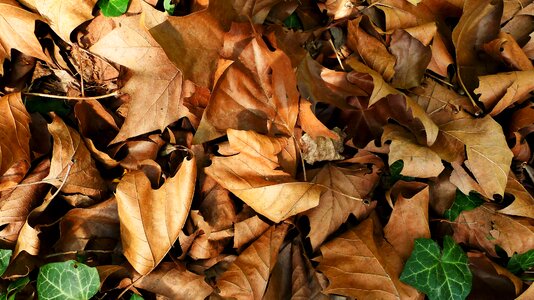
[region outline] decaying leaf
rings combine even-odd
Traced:
[[[92,18],[92,10],[98,0],[86,0],[75,2],[60,0],[43,0],[41,1],[35,1],[35,7],[39,12],[50,24],[52,28],[64,41],[69,42],[71,41],[70,36],[71,32],[82,23]]]

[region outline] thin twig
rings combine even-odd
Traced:
[[[57,253],[50,254],[45,256],[45,258],[49,258],[59,256],[72,254],[85,253],[105,253],[103,254],[109,253],[113,253],[116,251],[110,250],[83,250],[79,251],[75,250],[73,251],[69,251]]]
[[[427,72],[426,74],[425,72],[425,75],[435,80],[440,82],[453,88],[454,88],[454,85],[444,80],[443,80],[432,74]]]
[[[93,96],[78,97],[72,96],[63,96],[55,95],[40,93],[25,92],[22,94],[29,96],[37,96],[41,97],[57,99],[70,100],[96,100],[111,97],[118,96],[120,91],[116,91],[105,95]]]

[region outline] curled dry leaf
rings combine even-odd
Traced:
[[[351,213],[359,219],[363,219],[369,215],[376,205],[376,201],[369,205],[364,205],[363,198],[370,194],[378,182],[379,178],[377,169],[374,165],[370,173],[366,166],[358,167],[357,165],[349,167],[344,167],[331,164],[327,164],[319,170],[311,181],[331,188],[321,195],[318,206],[302,213],[301,216],[305,216],[309,219],[310,225],[310,233],[308,234],[313,250],[317,249],[326,239],[329,235],[336,231],[347,219]],[[362,201],[346,197],[348,196],[362,199]]]
[[[147,274],[155,268],[168,252],[176,240],[186,220],[191,204],[195,186],[196,172],[196,164],[194,159],[185,159],[174,177],[169,178],[159,189],[153,191],[149,180],[142,171],[134,171],[125,175],[118,184],[116,194],[121,232],[121,238],[125,256],[137,272],[143,275]]]
[[[532,195],[525,188],[515,177],[511,172],[508,178],[505,192],[512,195],[514,198],[513,202],[509,206],[497,211],[500,213],[531,218],[534,218],[534,199]]]
[[[220,295],[224,297],[233,297],[239,299],[262,299],[269,280],[269,276],[276,263],[280,247],[288,230],[288,224],[284,224],[273,226],[268,230],[241,253],[237,258],[221,276],[217,282],[217,286],[220,291]]]
[[[103,192],[107,190],[107,186],[101,176],[89,151],[77,131],[64,123],[62,119],[55,115],[52,123],[47,126],[53,138],[53,149],[52,158],[49,175],[45,179],[56,187],[62,186],[62,192],[68,194],[81,193],[92,197],[99,198]]]
[[[261,39],[255,37],[243,50],[238,59],[227,67],[219,78],[215,86],[210,100],[194,138],[194,143],[201,143],[224,135],[226,129],[253,130],[259,133],[268,133],[273,134],[280,133],[291,136],[296,122],[299,106],[299,96],[296,86],[296,79],[289,59],[283,51],[279,50],[271,51]],[[224,115],[218,114],[222,110],[226,111]]]
[[[511,66],[515,70],[522,71],[533,70],[534,68],[532,63],[521,48],[517,43],[515,39],[509,34],[501,31],[496,39],[489,42],[483,45],[484,50],[489,54],[496,60],[501,61],[507,65]]]
[[[13,93],[0,98],[0,114],[3,118],[0,118],[0,190],[12,187],[21,181],[24,177],[30,166],[30,151],[29,147],[30,137],[30,130],[29,126],[30,120],[30,116],[22,102],[21,93]]]
[[[66,0],[40,0],[35,2],[35,7],[38,11],[49,23],[51,27],[64,41],[69,42],[71,33],[74,29],[84,22],[93,18],[92,12],[97,0],[83,0],[74,2]]]
[[[357,298],[392,299],[414,299],[418,298],[418,292],[412,287],[400,282],[399,278],[403,265],[401,259],[391,246],[380,237],[375,237],[373,230],[374,226],[372,218],[368,218],[357,226],[321,246],[322,255],[319,259],[318,271],[322,272],[328,278],[329,284],[322,292],[330,295],[334,294]]]
[[[340,154],[344,151],[343,142],[346,136],[340,129],[336,127],[332,130],[330,132],[335,135],[335,138],[329,138],[321,136],[313,138],[306,133],[301,137],[300,142],[302,149],[302,158],[309,164],[313,164],[316,162],[341,160],[345,157]]]
[[[529,98],[532,91],[534,91],[534,84],[532,79],[534,75],[534,70],[528,71],[521,71],[482,76],[479,78],[480,82],[479,87],[475,89],[475,93],[480,94],[480,101],[483,103],[487,110],[491,110],[489,114],[493,116],[497,115],[507,108],[515,103],[520,103]]]
[[[231,148],[240,154],[226,157],[213,157],[211,166],[205,168],[205,173],[242,200],[256,211],[275,222],[279,222],[291,216],[316,206],[319,201],[319,196],[322,190],[319,186],[306,182],[296,182],[288,173],[275,169],[279,166],[277,155],[281,150],[280,138],[272,138],[250,131],[241,131],[229,129],[228,134]]]
[[[267,16],[273,7],[277,4],[283,0],[238,0],[233,2],[233,7],[237,13],[250,19],[253,23],[258,24],[263,24]]]

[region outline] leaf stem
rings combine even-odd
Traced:
[[[370,204],[370,200],[369,199],[365,199],[352,196],[340,191],[336,190],[331,187],[318,183],[311,183],[313,184],[324,188],[334,193],[336,193],[352,200],[359,201],[366,205],[368,205]]]
[[[37,96],[41,97],[57,99],[70,100],[96,100],[111,97],[118,96],[120,92],[116,91],[105,95],[93,96],[78,97],[74,96],[66,96],[54,95],[42,93],[24,92],[23,94],[27,96]]]

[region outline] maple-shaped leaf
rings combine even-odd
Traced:
[[[279,50],[271,51],[261,39],[255,37],[242,51],[237,60],[229,65],[218,79],[194,139],[194,143],[201,143],[224,135],[226,129],[253,130],[259,133],[268,133],[273,134],[280,133],[291,136],[296,122],[299,109],[299,96],[296,86],[296,79],[289,59],[283,51]],[[224,114],[219,113],[224,110]]]
[[[13,93],[0,98],[0,135],[0,190],[14,186],[22,180],[30,166],[30,151],[29,147],[30,135],[30,130],[29,126],[30,120],[30,116],[23,105],[20,93]]]
[[[226,0],[210,1],[207,9],[182,17],[169,16],[156,10],[147,3],[143,3],[143,11],[145,15],[145,26],[153,37],[162,47],[169,58],[183,73],[185,78],[203,87],[212,88],[219,52],[223,44],[224,33],[230,29],[231,22],[239,20],[233,7],[233,1]]]
[[[301,215],[308,217],[310,224],[310,232],[308,236],[313,249],[317,249],[326,239],[327,237],[335,231],[346,221],[350,214],[352,214],[361,219],[365,218],[376,206],[376,201],[370,205],[366,205],[359,201],[346,197],[345,195],[358,198],[364,198],[372,191],[378,182],[379,178],[377,172],[378,170],[375,166],[371,171],[364,167],[353,166],[345,167],[332,164],[327,164],[319,170],[311,181],[332,188],[323,193],[320,198],[318,206],[302,213]]]
[[[426,294],[430,300],[439,299],[455,299],[462,300],[466,298],[471,290],[472,282],[472,274],[468,266],[468,260],[466,255],[460,247],[454,243],[453,239],[449,236],[445,236],[443,243],[443,251],[441,251],[438,244],[433,239],[417,239],[412,253],[406,264],[400,277],[400,280],[415,287]]]
[[[63,185],[62,192],[67,193],[79,193],[94,197],[99,197],[107,189],[106,184],[102,178],[91,155],[84,142],[77,131],[65,124],[63,120],[55,115],[52,122],[48,127],[54,142],[51,165],[49,174],[45,179],[55,186],[58,187]]]
[[[269,280],[270,274],[276,263],[280,247],[288,230],[288,224],[282,224],[277,226],[273,226],[243,251],[221,276],[216,283],[220,291],[220,295],[224,297],[233,297],[239,299],[262,299]]]
[[[35,6],[38,11],[49,23],[52,29],[66,42],[70,42],[70,34],[74,29],[84,22],[93,18],[92,13],[93,8],[97,2],[97,0],[81,0],[76,2],[65,0],[43,0],[41,1],[35,1]]]
[[[36,21],[44,21],[44,19],[38,15],[24,9],[14,1],[10,1],[2,0],[0,4],[0,33],[0,75],[3,75],[4,70],[3,68],[4,60],[11,58],[11,49],[16,49],[25,54],[45,61],[50,63],[50,60],[44,53],[41,45],[35,35],[35,25]]]
[[[137,272],[143,275],[147,274],[157,266],[174,244],[187,218],[193,197],[196,175],[196,164],[194,159],[185,159],[176,174],[170,178],[157,190],[152,189],[150,181],[142,171],[135,171],[128,173],[122,178],[117,187],[116,195],[120,222],[121,238],[125,256]]]
[[[479,206],[483,204],[485,201],[475,194],[471,194],[467,195],[463,194],[459,189],[456,192],[455,200],[451,207],[444,212],[444,217],[451,221],[455,221],[462,211],[468,211],[474,209]]]
[[[110,142],[111,144],[125,140],[129,138],[157,130],[163,131],[165,127],[185,116],[189,112],[183,103],[193,87],[189,85],[189,90],[185,89],[186,85],[182,78],[182,74],[178,68],[172,64],[161,47],[139,23],[141,19],[137,16],[116,18],[117,28],[105,36],[90,48],[91,51],[126,67],[134,73],[121,90],[129,94],[131,98],[127,116],[124,123],[116,137]]]
[[[399,276],[402,270],[402,261],[393,248],[381,238],[374,236],[372,218],[368,218],[360,224],[321,246],[320,250],[322,255],[319,259],[318,271],[323,273],[328,278],[329,284],[322,293],[340,295],[362,299],[416,299],[418,295],[417,291],[411,287],[399,281]]]
[[[232,150],[240,154],[224,157],[213,157],[211,165],[205,169],[205,173],[242,200],[256,211],[275,222],[279,222],[291,216],[314,207],[318,204],[322,188],[312,183],[295,181],[291,175],[281,170],[276,169],[279,165],[277,155],[281,150],[285,138],[271,138],[252,131],[243,131],[228,129],[229,145]]]
[[[152,272],[134,281],[135,282],[134,286],[169,298],[170,299],[205,299],[213,290],[211,286],[204,281],[204,276],[193,273],[187,270],[184,265],[179,262],[174,262],[170,263],[164,262]]]

